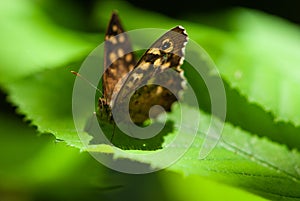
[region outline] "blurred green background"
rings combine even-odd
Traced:
[[[82,153],[77,149],[67,146],[62,142],[58,141],[50,134],[39,135],[34,126],[30,126],[30,121],[23,120],[25,117],[16,113],[16,107],[8,103],[6,91],[3,87],[0,93],[0,103],[1,107],[0,116],[0,201],[9,201],[104,200],[217,200],[264,200],[244,191],[207,180],[198,176],[184,176],[174,173],[163,171],[146,175],[129,175],[116,172],[106,168],[96,161],[87,153]],[[97,24],[95,9],[101,2],[94,0],[28,0],[24,1],[13,0],[0,3],[0,21],[2,26],[0,35],[2,43],[0,48],[1,70],[8,66],[9,73],[0,75],[0,83],[4,85],[22,76],[48,68],[39,62],[39,57],[49,58],[49,62],[52,66],[67,64],[77,55],[84,55],[98,43],[102,43],[106,21],[101,25]],[[180,1],[141,1],[127,0],[128,4],[134,6],[136,10],[157,12],[157,16],[164,15],[177,20],[187,20],[197,23],[205,23],[210,26],[215,19],[210,16],[215,16],[230,8],[238,6],[256,9],[284,18],[296,24],[300,24],[299,5],[292,1],[276,2],[226,1],[194,1],[190,0]],[[67,34],[57,33],[52,27],[61,27]],[[70,35],[81,38],[84,44],[76,40],[76,45]],[[64,44],[66,48],[56,49],[56,44]],[[44,36],[42,31],[47,32],[50,36]],[[147,28],[147,22],[142,22]],[[121,20],[126,24],[126,19]],[[33,27],[39,27],[36,31]],[[207,14],[211,18],[206,18]],[[52,25],[48,26],[49,21]],[[59,40],[56,35],[60,36]]]

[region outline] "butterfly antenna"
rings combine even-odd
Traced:
[[[71,71],[71,73],[79,77],[89,84],[89,85],[98,91],[101,95],[102,97],[103,94],[101,90],[100,91],[98,87],[97,87],[87,79],[83,76],[77,72],[73,71]]]

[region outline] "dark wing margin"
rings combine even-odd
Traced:
[[[107,104],[109,104],[115,87],[119,80],[126,75],[133,69],[136,64],[136,60],[134,56],[133,51],[128,35],[124,31],[117,13],[113,12],[110,20],[108,26],[105,37],[104,56],[104,67],[105,71],[102,78],[103,98]]]

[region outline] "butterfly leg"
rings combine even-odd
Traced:
[[[99,98],[98,103],[100,119],[101,119],[110,123],[113,123],[113,131],[110,141],[112,142],[114,135],[116,127],[116,125],[113,119],[112,112],[110,108],[109,104],[107,104],[107,100],[104,98]]]

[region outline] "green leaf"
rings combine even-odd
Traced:
[[[281,19],[262,14],[258,12],[239,9],[231,13],[230,19],[231,27],[234,31],[233,34],[236,38],[237,45],[228,45],[226,49],[227,54],[224,55],[216,61],[223,76],[229,82],[231,86],[235,87],[251,101],[261,105],[265,110],[270,111],[275,115],[276,121],[292,121],[295,125],[299,126],[300,124],[298,104],[300,100],[300,93],[298,89],[300,85],[299,79],[300,73],[299,63],[300,61],[300,36],[300,28]]]
[[[274,199],[287,198],[285,199],[299,198],[300,192],[300,174],[299,170],[300,164],[300,154],[296,151],[290,151],[284,146],[270,142],[266,139],[261,139],[226,123],[222,135],[222,139],[205,160],[199,158],[199,153],[203,140],[203,135],[206,130],[211,117],[209,115],[201,114],[201,119],[199,132],[194,142],[185,155],[173,165],[169,169],[177,172],[181,172],[186,175],[200,175],[226,183],[244,188],[251,192],[253,192],[269,199]],[[129,156],[133,160],[151,164],[152,167],[160,167],[162,158],[148,158],[142,155],[140,156]],[[174,128],[182,126],[175,123],[180,121],[180,111],[176,110],[168,117],[175,122]],[[186,149],[186,143],[183,141],[172,146],[175,152],[181,149]],[[192,129],[188,125],[184,125],[183,134],[188,135]],[[187,111],[191,114],[196,111],[188,107],[184,107],[183,110]],[[128,157],[128,153],[119,153],[117,157],[124,158]],[[186,121],[193,121],[193,115],[189,116],[185,116]],[[276,152],[276,157],[273,156]]]
[[[285,145],[287,140],[277,140],[283,144],[274,143],[264,138],[259,138],[253,133],[248,132],[253,127],[264,127],[264,125],[254,125],[248,122],[247,130],[243,130],[227,122],[224,127],[222,139],[206,159],[199,159],[199,152],[204,140],[204,134],[210,124],[211,115],[201,112],[201,122],[197,137],[190,148],[183,157],[172,166],[167,169],[188,175],[198,175],[242,188],[269,199],[294,200],[300,200],[300,154],[295,150],[289,150]],[[109,145],[103,144],[84,147],[82,141],[89,142],[93,139],[89,134],[84,132],[84,124],[80,129],[81,141],[74,126],[72,114],[72,93],[74,77],[72,76],[64,63],[79,61],[81,54],[74,55],[72,43],[77,44],[79,48],[88,44],[77,37],[72,37],[72,41],[66,43],[61,40],[62,44],[51,43],[51,48],[55,53],[51,51],[44,55],[45,52],[38,54],[38,60],[52,70],[42,70],[34,63],[32,58],[24,57],[22,62],[5,58],[1,70],[1,76],[5,78],[2,84],[8,92],[10,101],[18,107],[18,112],[26,115],[26,119],[30,120],[32,124],[36,126],[39,132],[54,134],[56,138],[65,141],[68,145],[96,153],[108,154],[112,157],[132,160],[148,164],[152,167],[161,167],[163,158],[147,158],[140,154],[160,152],[159,150],[153,151],[131,150],[123,151],[119,149],[114,149]],[[249,102],[248,92],[252,95],[264,116],[268,112],[264,111],[268,108],[277,119],[288,119],[297,125],[296,107],[293,101],[298,99],[298,93],[293,94],[285,104],[291,104],[296,111],[290,111],[289,107],[283,107],[283,114],[274,107],[281,108],[281,104],[274,99],[270,99],[270,103],[262,99],[262,91],[254,84],[255,93],[250,92],[253,86],[253,79],[239,80],[240,76],[252,75],[255,64],[257,61],[261,69],[268,65],[268,73],[263,70],[264,74],[274,72],[272,66],[275,54],[267,54],[265,58],[257,59],[258,48],[250,42],[254,40],[255,36],[250,36],[246,33],[238,32],[232,35],[223,31],[187,22],[180,21],[188,30],[190,36],[205,47],[216,61],[223,76],[227,83],[227,95],[237,102],[243,102],[249,112],[249,121],[255,118],[255,110]],[[132,8],[125,11],[126,5],[121,12],[126,20],[128,16],[128,27],[139,28],[153,26],[158,27],[159,22],[163,28],[175,26],[175,22],[161,16],[160,17],[142,12],[141,19],[136,19],[138,11]],[[174,106],[172,113],[168,114],[168,120],[173,122],[173,130],[166,135],[164,146],[177,134],[181,117],[179,107]],[[279,133],[290,140],[296,143],[290,147],[297,147],[296,127],[289,130],[286,124]],[[199,110],[183,104],[183,109],[191,115],[182,117],[188,121],[193,122],[193,114],[198,114]],[[109,6],[113,7],[117,5],[108,3],[98,13],[108,18],[110,11]],[[175,152],[186,148],[186,141],[178,141],[173,148]],[[194,128],[187,124],[181,134],[189,134]],[[267,94],[273,95],[278,88],[268,85]],[[297,57],[297,52],[288,56],[288,52],[284,57],[292,60]],[[58,60],[56,53],[62,53],[64,49],[69,50],[68,54],[62,55]],[[14,64],[17,69],[25,68],[14,74],[10,69]],[[25,42],[19,47],[24,50],[29,46]],[[288,73],[289,77],[288,84],[296,80]],[[276,68],[275,78],[279,77],[281,72]],[[245,66],[242,73],[234,71]],[[45,41],[53,42],[53,38],[49,36]],[[260,77],[259,83],[265,84],[265,80]],[[275,124],[271,121],[271,130],[275,129]],[[262,129],[261,135],[271,135],[263,132],[267,129]],[[244,119],[244,116],[239,116],[232,119]],[[271,75],[267,80],[276,81]],[[4,51],[3,55],[7,56],[9,51]],[[63,31],[57,35],[63,35],[67,32]],[[297,70],[293,69],[293,73],[298,74]],[[7,37],[8,33],[4,32],[3,36]],[[38,35],[47,34],[42,31]],[[209,40],[210,36],[217,39]],[[237,91],[232,90],[231,87],[235,87]],[[79,45],[74,41],[81,41]],[[130,155],[130,153],[137,153],[137,155]],[[238,87],[233,84],[238,82]],[[266,107],[269,103],[271,108]],[[243,90],[247,91],[244,95]],[[146,24],[141,22],[150,22]],[[295,41],[293,36],[291,40]],[[260,48],[265,51],[264,47]],[[69,37],[68,33],[65,37]]]
[[[300,198],[300,177],[299,173],[300,161],[300,154],[295,151],[290,151],[283,146],[271,142],[265,139],[261,139],[226,123],[223,131],[223,135],[222,139],[214,150],[203,160],[199,159],[199,151],[203,140],[204,134],[210,122],[210,116],[201,113],[201,117],[200,127],[196,139],[191,147],[188,151],[179,161],[168,169],[190,175],[195,174],[204,176],[240,187],[268,198],[277,199],[281,197],[292,198]],[[73,78],[65,68],[56,68],[21,80],[9,86],[10,99],[19,106],[19,111],[27,115],[27,119],[32,119],[32,123],[37,126],[39,131],[44,132],[51,132],[58,138],[66,141],[67,144],[86,150],[87,148],[82,145],[74,128],[71,110],[71,94]],[[162,158],[152,158],[151,160],[141,155],[132,156],[127,154],[133,151],[118,152],[113,157],[130,159],[149,164],[153,167],[160,167]],[[174,123],[174,128],[180,127],[180,111],[174,106],[174,111],[168,115],[168,119]],[[94,145],[87,149],[92,152],[109,153],[114,153],[114,149],[109,149],[109,145],[102,145],[96,146]],[[190,114],[184,117],[187,121],[193,121],[194,119],[192,114],[199,111],[184,105],[183,110]],[[185,148],[186,142],[182,141],[174,146],[177,151]],[[182,133],[187,134],[192,130],[191,125],[185,125]],[[170,132],[165,140],[174,138]],[[91,140],[91,137],[86,134],[86,141]],[[144,151],[134,151],[137,153],[147,153]],[[60,74],[60,79],[53,78]],[[153,154],[156,151],[146,151]],[[176,129],[173,131],[176,135]]]
[[[267,200],[266,199],[242,190],[237,188],[229,187],[231,186],[226,185],[206,179],[197,175],[192,175],[185,177],[181,177],[174,174],[170,176],[170,172],[169,175],[163,174],[162,173],[164,186],[168,189],[166,193],[173,197],[177,198],[179,200],[193,200],[193,201],[197,200],[201,201],[202,200],[228,200],[259,201]],[[179,190],[173,190],[177,188]]]
[[[63,67],[61,68],[56,68],[52,70],[47,70],[42,73],[37,73],[34,75],[21,79],[14,83],[7,86],[10,95],[9,98],[14,104],[18,105],[19,112],[26,115],[26,119],[30,120],[33,125],[37,126],[39,132],[44,133],[53,133],[57,139],[64,140],[69,145],[79,148],[82,146],[77,134],[72,117],[72,88],[75,76],[72,75],[67,67]]]
[[[58,200],[72,200],[76,199],[87,200],[94,200],[93,197],[98,197],[102,195],[106,188],[111,188],[113,183],[109,184],[103,180],[105,169],[101,166],[87,153],[79,153],[79,149],[71,148],[64,143],[56,141],[53,135],[42,135],[38,136],[35,127],[29,127],[27,123],[22,120],[22,117],[12,113],[13,108],[1,99],[0,104],[6,109],[0,111],[0,131],[0,156],[1,160],[0,173],[0,182],[1,200],[9,200],[13,199],[22,200],[26,199],[33,200],[45,199]],[[98,189],[96,193],[94,189]],[[93,194],[91,191],[93,188]]]
[[[67,64],[81,56],[86,55],[94,45],[93,43],[89,42],[87,34],[71,31],[58,26],[49,19],[47,17],[32,1],[13,0],[8,2],[4,1],[0,1],[0,27],[1,25],[0,40],[1,44],[0,53],[0,84],[8,83],[19,78],[41,70],[58,66],[62,64]]]
[[[121,191],[123,196],[128,198],[140,196],[141,199],[148,200],[153,199],[153,196],[147,196],[147,192],[155,192],[157,199],[172,200],[180,198],[183,200],[188,197],[192,200],[203,200],[217,200],[211,192],[217,191],[225,193],[221,196],[230,199],[239,198],[257,200],[263,200],[258,197],[234,188],[207,180],[200,177],[190,177],[184,178],[177,174],[165,171],[153,174],[141,175],[137,178],[136,175],[127,175],[114,172],[105,169],[86,153],[78,154],[78,150],[66,147],[64,143],[53,143],[54,139],[51,135],[42,135],[37,138],[35,129],[29,126],[18,116],[6,113],[1,110],[0,115],[1,124],[0,145],[0,156],[2,161],[0,169],[0,186],[2,198],[8,197],[11,192],[15,192],[15,196],[23,199],[24,193],[19,194],[16,192],[26,192],[26,197],[36,198],[41,196],[53,199],[77,199],[94,200],[91,194],[91,189],[98,189],[95,196],[99,198],[108,197],[113,200],[118,200]],[[120,183],[127,188],[120,189]],[[81,189],[75,192],[74,189]],[[197,189],[201,185],[201,190]],[[139,183],[138,187],[135,183]],[[141,193],[136,194],[137,191]]]
[[[215,60],[221,73],[229,88],[233,88],[236,90],[228,90],[228,120],[237,125],[261,136],[265,136],[273,140],[287,145],[287,147],[300,149],[300,140],[299,112],[297,104],[300,96],[298,90],[300,84],[297,78],[300,74],[299,67],[299,53],[300,31],[299,27],[278,18],[254,11],[243,9],[235,9],[226,13],[222,20],[221,26],[227,30],[235,39],[225,47],[223,55]],[[240,98],[237,94],[241,94]]]

